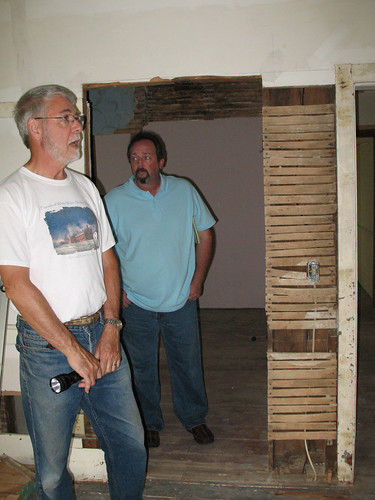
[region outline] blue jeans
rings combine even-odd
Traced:
[[[124,352],[119,369],[99,379],[87,394],[76,384],[60,394],[54,394],[49,385],[50,379],[59,374],[72,371],[64,355],[59,351],[48,346],[47,342],[40,336],[25,322],[18,317],[17,324],[17,348],[20,353],[20,377],[22,398],[25,416],[33,447],[36,473],[36,480],[38,499],[69,500],[74,498],[72,479],[67,469],[67,464],[73,427],[80,406],[89,418],[104,451],[107,469],[110,497],[116,500],[125,499],[134,500],[141,499],[144,485],[146,465],[146,452],[144,446],[144,432],[138,408],[133,393],[129,366]],[[80,344],[93,354],[103,328],[102,319],[87,326],[72,326],[68,329],[74,334]]]
[[[161,333],[168,361],[171,382],[174,411],[184,427],[188,430],[195,426],[205,422],[205,418],[207,414],[207,401],[203,377],[196,301],[188,301],[182,308],[173,312],[162,313],[145,310],[132,303],[122,310],[125,326],[123,332],[123,339],[131,361],[136,392],[141,408],[146,428],[161,431],[165,425],[160,407],[160,385],[158,373],[158,366],[159,330]]]

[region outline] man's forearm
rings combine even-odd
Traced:
[[[118,264],[117,259],[112,249],[111,249],[103,253],[103,267],[105,288],[106,288],[107,299],[104,305],[104,314],[105,318],[118,318],[120,309],[120,282]]]
[[[200,243],[196,245],[196,266],[195,271],[193,277],[193,281],[199,282],[201,286],[202,285],[206,277],[211,260],[212,257],[213,239],[212,229],[207,229],[207,230],[199,232],[200,239]]]

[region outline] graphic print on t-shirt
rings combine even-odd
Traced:
[[[53,243],[54,249],[58,255],[65,255],[80,252],[90,251],[99,247],[98,234],[98,225],[96,217],[90,208],[84,207],[73,206],[71,207],[64,207],[59,210],[47,211],[45,214],[45,218]]]

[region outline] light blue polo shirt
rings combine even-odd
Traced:
[[[169,312],[177,310],[186,303],[190,290],[190,285],[195,268],[195,242],[193,224],[194,219],[198,232],[212,227],[216,221],[191,183],[184,179],[161,174],[161,184],[156,196],[138,188],[133,180],[133,176],[124,184],[111,190],[105,197],[105,202],[116,240],[115,250],[120,260],[122,287],[126,292],[130,301],[145,309],[160,312]]]

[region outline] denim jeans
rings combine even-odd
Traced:
[[[72,371],[65,356],[58,350],[54,349],[25,322],[18,317],[17,324],[17,348],[20,353],[20,377],[22,398],[25,416],[33,447],[36,473],[37,499],[69,500],[74,498],[72,480],[67,468],[67,464],[73,427],[80,406],[89,418],[104,451],[111,499],[119,500],[124,499],[134,500],[141,499],[144,485],[146,464],[146,452],[144,446],[144,432],[138,408],[133,394],[129,366],[124,352],[120,367],[115,371],[100,378],[87,394],[75,384],[64,392],[56,395],[50,388],[49,381],[54,376]],[[69,326],[69,330],[73,333],[80,344],[93,354],[103,328],[102,319],[87,326]]]
[[[188,430],[195,426],[205,422],[205,418],[207,414],[207,401],[203,377],[197,310],[197,301],[188,301],[183,307],[176,311],[163,313],[145,310],[132,303],[122,310],[125,326],[123,332],[123,339],[131,361],[136,392],[141,408],[146,428],[160,431],[165,426],[160,405],[160,385],[158,373],[158,366],[159,330],[161,333],[168,361],[171,382],[174,411],[184,427]]]

